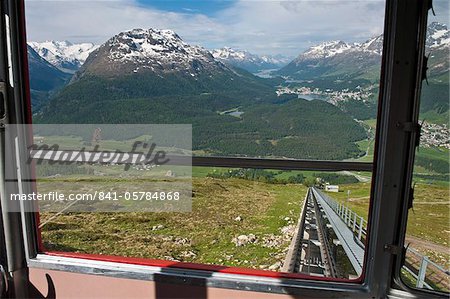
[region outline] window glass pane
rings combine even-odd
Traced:
[[[414,173],[414,199],[413,208],[409,214],[406,241],[409,246],[407,250],[405,264],[402,270],[402,276],[405,283],[413,287],[449,292],[450,288],[449,263],[450,258],[449,245],[450,202],[449,183],[449,164],[450,160],[449,151],[450,147],[449,138],[449,54],[450,40],[448,27],[449,5],[447,1],[435,1],[434,6],[437,16],[429,15],[426,45],[426,53],[429,57],[428,66],[428,83],[424,83],[422,89],[420,112],[419,118],[422,123],[422,130],[419,147],[416,153]]]
[[[104,124],[183,124],[192,126],[192,155],[208,156],[372,162],[382,49],[385,2],[379,0],[333,1],[48,1],[30,0],[26,2],[28,51],[34,124]],[[335,172],[203,167],[192,166],[192,212],[134,213],[82,213],[73,210],[47,211],[41,213],[42,241],[48,250],[162,259],[306,274],[348,279],[360,276],[363,263],[372,173],[352,171]],[[74,165],[53,165],[48,161],[36,166],[37,191],[42,193],[54,191],[65,192],[68,187],[92,193],[106,188],[129,189],[125,180],[147,179],[156,170],[134,164],[128,172],[116,172],[117,165],[85,163]],[[98,134],[95,128],[86,140],[65,140],[92,147],[97,143],[115,145],[133,140]],[[176,179],[183,170],[158,168],[165,175],[162,180]],[[35,136],[35,142],[54,140],[47,137]],[[150,133],[138,137],[153,138]]]
[[[370,149],[377,104],[382,44],[384,1],[174,1],[34,1],[27,2],[27,15],[32,102],[35,123],[184,123],[193,125],[193,149],[195,155],[240,156],[332,160],[353,159],[371,161]]]
[[[192,212],[140,213],[111,213],[49,212],[41,213],[41,229],[44,245],[48,250],[148,258],[244,267],[266,270],[344,278],[357,278],[361,272],[361,267],[354,263],[362,260],[367,231],[367,217],[370,188],[370,174],[318,172],[314,171],[289,171],[202,167],[193,167],[193,201]],[[65,175],[38,182],[38,189],[44,192],[65,180]],[[314,187],[314,201],[308,194],[309,187]],[[352,250],[358,252],[353,256],[345,242],[349,242]],[[83,182],[77,186],[83,190]]]

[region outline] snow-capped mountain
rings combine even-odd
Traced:
[[[48,99],[51,93],[61,87],[69,80],[70,74],[65,73],[60,70],[48,62],[29,46],[27,47],[28,57],[28,61],[30,82],[31,96],[33,109],[39,109]]]
[[[64,81],[68,79],[69,75],[61,71],[57,68],[52,65],[47,61],[43,58],[35,51],[29,46],[27,47],[28,57],[28,62],[29,68],[31,89],[35,90],[44,91],[49,91],[62,85],[63,85]]]
[[[429,55],[428,66],[428,75],[429,79],[434,80],[441,83],[448,83],[448,74],[450,67],[449,57],[450,53],[450,33],[447,26],[444,24],[433,22],[428,26],[426,43],[427,49],[427,55]]]
[[[170,30],[148,29],[133,29],[133,30],[122,32],[110,39],[90,54],[85,64],[80,70],[78,76],[84,73],[93,74],[110,77],[127,74],[136,73],[147,73],[151,72],[159,74],[179,72],[194,77],[200,73],[209,73],[217,71],[224,72],[231,72],[230,68],[214,58],[209,51],[199,46],[190,45],[186,43],[174,32]]]
[[[146,29],[133,29],[115,35],[91,53],[82,66],[71,79],[70,83],[54,96],[42,111],[43,115],[54,121],[83,121],[90,122],[94,120],[102,122],[113,121],[141,122],[148,121],[176,123],[188,114],[192,117],[202,115],[209,109],[214,117],[218,111],[225,111],[241,105],[242,101],[246,103],[259,102],[264,95],[271,94],[275,96],[274,86],[266,81],[241,69],[227,65],[215,59],[209,51],[201,47],[187,44],[172,30]]]
[[[302,54],[297,58],[320,59],[332,57],[338,54],[348,51],[352,48],[351,46],[342,41],[331,41],[329,42],[325,42],[315,46],[311,47]]]
[[[279,71],[279,74],[298,79],[309,79],[327,76],[333,76],[341,78],[360,77],[371,80],[378,80],[379,76],[379,72],[374,72],[375,69],[379,68],[383,45],[383,34],[369,39],[362,43],[348,43],[341,41],[328,41],[311,47],[302,53],[290,63]],[[427,51],[433,55],[445,57],[442,51],[446,52],[448,58],[448,49],[450,45],[449,31],[446,25],[435,22],[428,26],[427,38],[426,43]],[[432,72],[434,67],[439,68],[439,72],[448,71],[448,59],[439,59],[439,64],[429,66]]]
[[[350,44],[343,41],[334,41],[324,42],[318,45],[311,47],[304,52],[298,56],[296,60],[300,61],[306,59],[321,59],[330,58],[341,54],[345,54],[351,52],[364,52],[374,54],[381,55],[383,43],[383,36],[379,35],[372,38],[368,40],[363,43],[354,43]]]
[[[382,56],[383,44],[383,35],[379,35],[379,36],[372,37],[372,38],[361,44],[355,43],[353,47],[355,51],[361,51],[371,53]]]
[[[300,55],[299,58],[317,59],[328,58],[340,54],[351,52],[365,52],[380,55],[382,54],[383,40],[383,35],[378,35],[362,43],[357,43],[349,44],[342,41],[333,41],[325,42],[310,48]],[[437,22],[433,22],[428,26],[427,33],[426,46],[432,49],[450,45],[450,38],[449,31],[446,25]]]
[[[255,91],[273,90],[271,86],[261,79],[241,69],[227,65],[215,59],[209,51],[199,46],[191,45],[185,42],[174,32],[170,30],[150,29],[133,29],[115,35],[90,54],[83,66],[73,76],[68,87],[61,92],[61,96],[57,101],[59,106],[69,98],[80,99],[80,95],[85,95],[87,99],[96,99],[103,101],[108,101],[112,99],[145,98],[160,96],[181,96],[205,94],[230,93],[248,94],[248,99],[257,98]],[[214,100],[225,100],[221,97]]]
[[[212,55],[217,59],[230,62],[234,61],[238,62],[242,62],[247,61],[257,63],[262,62],[262,59],[258,56],[247,51],[242,51],[233,49],[229,47],[225,47],[220,49],[215,49],[211,51]]]
[[[289,63],[292,59],[292,57],[286,56],[279,54],[275,55],[266,55],[260,56],[261,59],[267,63],[270,63],[278,66],[279,67],[283,66]]]
[[[220,49],[215,49],[211,51],[212,55],[217,59],[223,62],[234,66],[239,67],[251,72],[255,72],[263,70],[279,68],[287,64],[291,59],[281,55],[273,56],[266,55],[264,56],[260,56],[256,55],[244,50],[239,50],[233,49],[229,47],[224,47]]]
[[[91,52],[98,47],[91,43],[84,43],[74,44],[68,41],[46,41],[44,42],[29,42],[28,44],[42,57],[54,66],[63,71],[69,73],[75,73],[85,61]]]
[[[372,75],[372,66],[379,64],[381,60],[382,44],[382,36],[376,36],[363,43],[347,43],[343,41],[331,41],[322,43],[311,47],[305,51],[278,72],[281,75],[297,79],[311,79],[319,77],[325,77],[331,75],[341,78],[348,78],[353,75],[366,77]]]

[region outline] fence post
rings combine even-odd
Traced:
[[[344,206],[344,212],[343,219],[346,224],[347,214],[348,210],[346,206]]]
[[[354,213],[353,226],[353,232],[357,231],[356,230],[356,223],[357,215],[358,214]]]
[[[363,225],[364,220],[363,217],[360,216],[360,222],[359,227],[358,238],[360,241],[362,237]]]
[[[427,256],[423,256],[422,259],[418,274],[416,285],[416,287],[421,288],[423,288],[425,280],[427,266],[428,264],[428,258]]]

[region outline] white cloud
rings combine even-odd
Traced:
[[[382,32],[384,9],[384,3],[380,1],[288,1],[281,2],[269,1],[259,2],[255,1],[240,1],[237,5],[227,10],[222,17],[238,21],[231,24],[231,31],[235,33],[235,42],[242,44],[244,48],[253,48],[262,51],[269,46],[269,50],[275,50],[288,52],[292,54],[297,53],[297,49],[304,49],[309,46],[325,40],[336,39],[348,41],[361,41]]]
[[[168,28],[177,32],[185,41],[210,48],[228,46],[245,49],[262,54],[274,54],[278,53],[296,55],[310,46],[324,40],[337,39],[348,41],[362,41],[374,35],[382,32],[384,9],[384,2],[380,0],[356,1],[250,1],[246,0],[238,1],[235,5],[216,14],[212,17],[191,12],[181,13],[166,12],[142,6],[131,0],[103,1],[38,1],[26,0],[28,32],[28,39],[39,41],[52,39],[79,42],[89,41],[100,44],[119,32],[134,28]]]
[[[148,28],[152,27],[157,28],[168,28],[181,29],[185,27],[191,28],[193,32],[198,32],[200,27],[201,29],[211,27],[211,23],[206,17],[199,15],[179,14],[148,9],[140,6],[133,1],[124,0],[120,1],[58,1],[26,1],[27,26],[28,36],[29,40],[66,39],[73,41],[88,41],[96,43],[102,43],[112,36],[122,31],[139,27]]]

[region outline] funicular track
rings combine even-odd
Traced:
[[[306,196],[300,221],[297,226],[297,232],[291,244],[290,249],[286,258],[283,270],[290,272],[304,273],[311,275],[330,277],[338,277],[339,271],[336,261],[337,248],[341,245],[353,268],[357,275],[361,275],[364,256],[364,249],[360,240],[357,240],[352,230],[348,228],[347,224],[335,210],[332,203],[330,205],[330,199],[325,197],[320,191],[314,188],[309,188]],[[358,221],[354,221],[355,226]]]
[[[337,264],[337,249],[343,250],[348,259],[347,263],[350,264],[357,276],[361,275],[364,259],[364,249],[367,236],[367,221],[362,217],[349,209],[346,205],[339,203],[320,190],[312,187],[307,192],[298,224],[283,266],[282,271],[300,273],[316,276],[333,277],[343,277],[352,278],[348,274],[341,271],[342,262],[341,256]],[[432,289],[449,290],[450,271],[431,261],[414,249],[408,247],[403,270],[413,277],[416,287]]]

